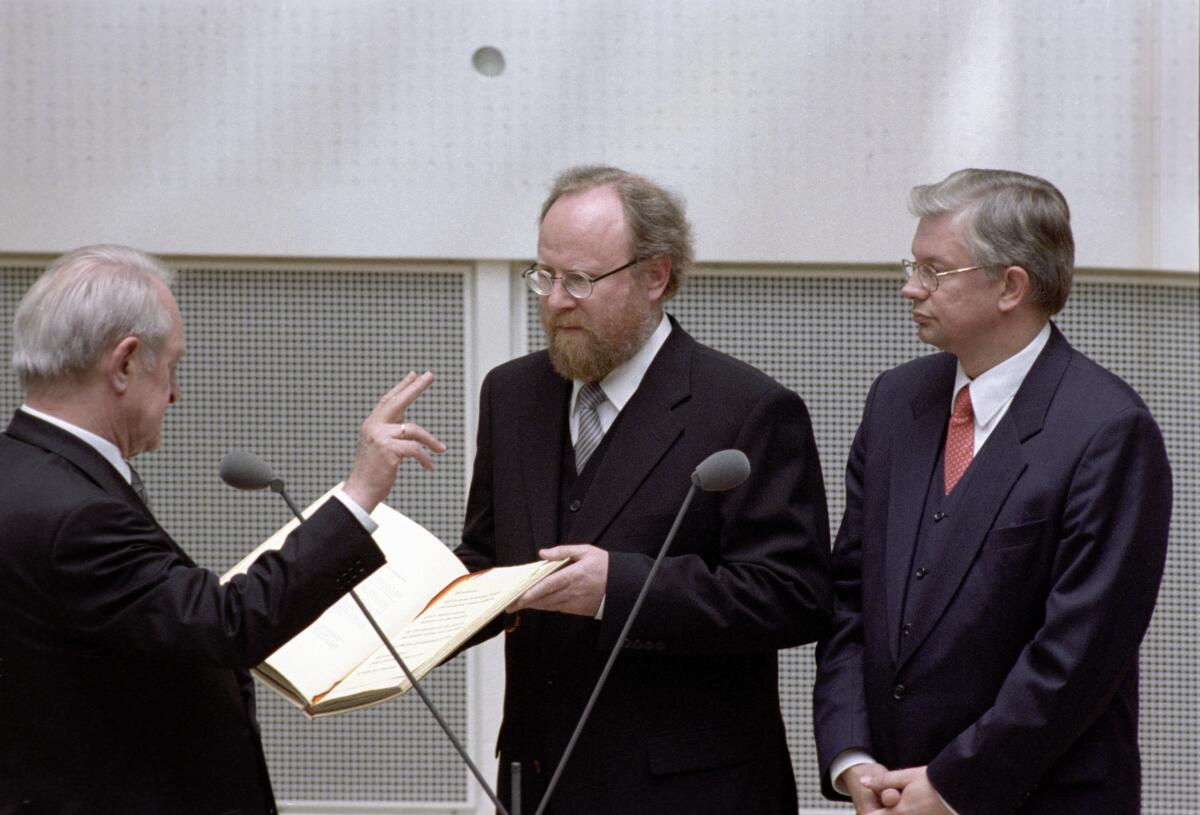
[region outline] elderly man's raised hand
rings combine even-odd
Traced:
[[[433,467],[432,454],[445,452],[445,445],[418,424],[405,421],[405,412],[433,382],[433,374],[428,371],[419,375],[412,371],[385,395],[379,401],[361,426],[353,467],[345,485],[345,493],[368,513],[386,497],[393,485],[400,462],[407,458],[416,459],[427,471]]]

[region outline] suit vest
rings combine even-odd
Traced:
[[[918,537],[909,566],[899,630],[892,634],[898,637],[898,653],[902,662],[907,655],[909,646],[907,641],[914,627],[915,615],[924,613],[924,595],[937,580],[937,573],[947,554],[958,542],[950,538],[947,532],[951,525],[944,522],[961,510],[962,496],[967,492],[967,485],[975,469],[973,461],[949,495],[945,494],[944,467],[944,438],[943,447],[933,471],[927,491]]]

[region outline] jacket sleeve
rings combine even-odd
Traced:
[[[814,734],[816,739],[822,792],[827,798],[846,800],[832,788],[829,775],[830,767],[838,755],[852,748],[872,753],[865,686],[862,580],[864,483],[869,443],[867,429],[879,378],[869,390],[862,422],[854,437],[846,469],[846,502],[843,518],[834,546],[832,558],[834,594],[833,617],[830,633],[818,643],[816,652],[817,670],[813,693]]]
[[[471,573],[497,565],[494,533],[495,529],[491,418],[492,378],[490,374],[484,381],[481,390],[475,458],[467,502],[462,541],[454,553]],[[502,614],[478,631],[456,654],[499,634],[511,620],[512,615]]]
[[[65,620],[96,642],[128,651],[245,669],[255,666],[320,615],[327,608],[383,563],[385,559],[366,531],[340,501],[330,501],[291,534],[281,549],[263,554],[247,572],[222,585],[217,575],[192,563],[151,519],[124,502],[106,498],[81,503],[58,527],[50,553],[50,567]]]
[[[758,652],[780,649],[815,640],[826,629],[832,600],[829,579],[829,531],[821,470],[807,410],[796,393],[776,385],[766,390],[742,421],[733,447],[742,450],[751,462],[751,474],[742,486],[717,496],[719,529],[696,531],[716,538],[714,563],[694,553],[668,556],[660,567],[630,636],[667,652],[717,653]],[[642,552],[611,551],[606,599],[598,645],[605,650],[613,645],[655,558]]]
[[[990,709],[944,748],[928,765],[929,778],[944,798],[961,813],[989,815],[1013,810],[1049,768],[1111,704],[1115,694],[1136,667],[1138,650],[1153,611],[1165,560],[1171,502],[1171,475],[1161,434],[1150,414],[1142,407],[1128,409],[1112,418],[1093,435],[1070,481],[1041,627],[1020,654]]]

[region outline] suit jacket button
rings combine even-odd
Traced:
[[[893,689],[893,698],[898,701],[903,700],[907,694],[907,688],[902,684],[897,684]]]
[[[903,636],[908,637],[911,633],[912,627],[912,623],[906,623],[903,625],[902,632]]]
[[[917,579],[921,579],[927,575],[928,573],[927,569],[923,567],[919,567],[916,571],[915,575]]]
[[[945,513],[941,511],[937,511],[933,516],[933,520],[936,522],[940,522],[942,520],[946,517]]]
[[[558,671],[552,669],[547,673],[546,678],[546,684],[548,687],[552,687],[556,685],[559,675]]]
[[[576,512],[582,507],[582,502],[578,499],[573,499],[570,503],[568,508],[570,512]]]

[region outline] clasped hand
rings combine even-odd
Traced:
[[[929,781],[925,766],[892,771],[879,764],[861,764],[850,768],[842,774],[843,783],[850,795],[858,815],[952,815],[947,807]]]

